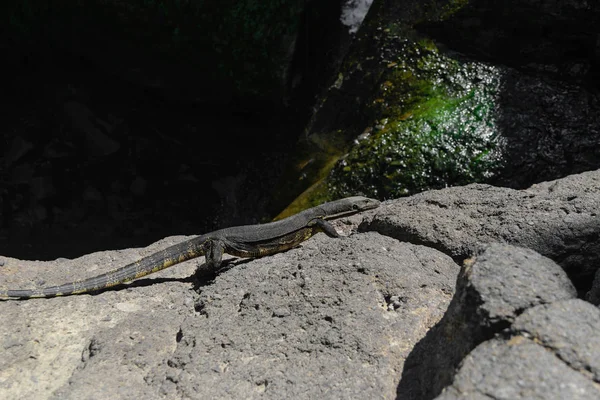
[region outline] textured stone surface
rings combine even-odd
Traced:
[[[589,303],[578,299],[571,299],[529,309],[519,316],[513,325],[511,330],[516,333],[527,337],[542,345],[547,349],[552,351],[556,356],[573,369],[592,379],[600,384],[600,310]]]
[[[188,318],[182,327],[182,339],[165,372],[168,379],[158,377],[162,391],[171,396],[177,394],[193,398],[213,398],[225,395],[232,398],[265,396],[269,398],[354,398],[393,397],[403,362],[412,347],[443,314],[450,298],[458,268],[450,259],[423,247],[403,244],[376,234],[369,234],[337,240],[322,237],[308,243],[301,249],[242,266],[233,274],[219,276],[213,286],[205,288],[199,298],[198,318]]]
[[[600,310],[592,305],[579,299],[571,299],[529,308],[520,315],[508,331],[502,333],[503,338],[492,339],[480,345],[465,358],[452,384],[437,399],[441,400],[460,399],[593,399],[600,397],[600,370],[598,360],[600,356]]]
[[[405,372],[398,388],[398,396],[403,399],[414,399],[431,398],[437,394],[452,381],[455,366],[475,347],[510,326],[520,314],[533,307],[575,297],[576,293],[573,286],[562,269],[551,260],[531,250],[497,243],[484,246],[475,258],[462,267],[457,283],[456,293],[448,310],[444,317],[413,350],[405,365]]]
[[[375,211],[375,216],[367,228],[398,239],[437,248],[458,260],[470,257],[482,243],[502,242],[532,249],[556,261],[578,282],[590,284],[594,274],[600,263],[600,182],[600,170],[569,176],[562,179],[537,184],[523,191],[477,184],[426,192],[407,198],[397,200]]]
[[[185,279],[195,271],[195,262],[188,262],[135,282],[119,290],[111,290],[95,295],[83,295],[58,298],[0,302],[0,314],[3,322],[0,326],[2,356],[0,360],[0,398],[7,399],[86,399],[131,398],[157,398],[153,389],[144,383],[144,378],[153,367],[174,351],[178,332],[185,316],[193,312],[193,292]],[[122,265],[181,240],[182,237],[166,239],[144,249],[104,252],[91,254],[74,260],[63,259],[50,262],[22,261],[5,257],[5,264],[0,270],[1,286],[32,286],[34,282],[45,282],[49,285],[98,274],[103,271]]]
[[[545,304],[576,297],[576,291],[573,285],[564,272],[556,263],[532,250],[501,244],[490,244],[477,255],[472,267],[467,266],[464,272],[468,282],[466,286],[466,295],[472,302],[471,306],[477,305],[477,317],[483,325],[488,327],[497,324],[505,326],[510,323],[525,310],[540,304]]]
[[[187,262],[138,281],[94,295],[0,302],[0,314],[6,323],[0,324],[0,398],[72,399],[143,398],[375,398],[430,399],[441,394],[445,398],[552,398],[588,398],[598,386],[600,345],[597,341],[600,310],[575,298],[576,291],[557,261],[594,271],[593,251],[596,245],[597,171],[542,184],[523,191],[478,185],[432,192],[387,203],[379,209],[336,222],[339,231],[351,236],[333,240],[320,233],[291,251],[256,260],[239,260],[217,274],[206,272],[197,281],[191,278],[202,259]],[[94,275],[126,264],[185,238],[168,238],[147,248],[96,253],[74,260],[62,259],[50,262],[22,261],[7,257],[0,258],[0,285],[11,288],[50,285]],[[460,269],[452,258],[431,247],[437,247],[454,256],[475,253]],[[530,249],[497,242],[514,242],[550,253],[554,261]],[[375,232],[352,234],[356,227],[390,233],[391,237]],[[524,227],[511,236],[506,233],[511,223]],[[397,238],[410,239],[417,243],[400,242]],[[457,376],[454,371],[465,360]]]
[[[598,310],[578,300],[557,264],[575,278],[578,291],[596,304],[600,298],[600,284],[589,285],[600,264],[600,170],[516,190],[480,185],[434,191],[388,203],[362,228],[379,231],[336,240],[319,235],[297,249],[261,260],[236,262],[231,269],[200,282],[199,292],[192,291],[190,278],[198,262],[185,263],[135,283],[95,295],[0,302],[0,399],[309,398],[432,398],[451,383],[440,398],[503,399],[598,399]],[[226,220],[235,224],[256,214],[247,212],[273,183],[275,171],[271,149],[264,130],[282,122],[268,106],[264,118],[232,120],[222,106],[232,98],[228,89],[197,91],[199,80],[216,87],[201,70],[146,63],[147,56],[125,52],[128,47],[84,46],[67,30],[74,43],[60,43],[73,57],[61,55],[42,43],[30,48],[15,41],[19,55],[7,59],[12,68],[4,141],[9,146],[2,164],[0,195],[3,225],[19,224],[20,229],[0,232],[1,243],[15,243],[24,251],[32,246],[69,249],[89,232],[103,233],[81,242],[95,242],[124,230],[127,236],[139,236],[158,225],[192,226],[198,215],[214,217],[213,209],[197,204],[209,196],[226,203]],[[342,72],[318,104],[304,136],[323,149],[327,165],[340,146],[324,141],[331,132],[352,139],[378,133],[388,115],[372,117],[377,93],[404,54],[398,44],[418,36],[428,45],[464,52],[458,59],[475,59],[507,67],[498,101],[498,134],[507,141],[509,165],[501,182],[516,187],[598,167],[600,32],[600,3],[582,0],[498,2],[433,2],[376,0]],[[46,263],[0,258],[0,285],[16,287],[59,283],[105,272],[181,239],[169,239],[142,250],[113,251]],[[275,78],[297,81],[320,61],[299,51],[298,69]],[[460,262],[483,248],[484,252],[464,267],[449,309],[440,321],[453,292],[457,268],[448,255]],[[304,182],[312,167],[323,177],[318,157],[312,157],[287,185]],[[205,152],[206,135],[222,140],[224,152]],[[139,204],[178,205],[167,213],[154,213]],[[209,100],[186,115],[180,104],[196,103],[197,93]],[[30,30],[17,19],[11,22],[23,32],[42,34],[60,26]],[[273,139],[302,128],[284,123]],[[246,79],[252,75],[252,62],[236,64]],[[94,74],[88,65],[72,69],[72,65],[90,63],[110,74]],[[127,92],[121,82],[153,90]],[[251,162],[247,162],[260,146],[265,152]],[[38,71],[66,84],[51,84]],[[423,34],[426,30],[435,34],[436,45]],[[102,57],[106,49],[124,57]],[[253,167],[263,173],[247,180]],[[35,23],[38,12],[23,13]],[[126,66],[146,65],[144,72]],[[158,75],[169,76],[166,87]],[[73,101],[82,105],[74,114]],[[158,201],[137,203],[138,198]]]
[[[461,368],[455,378],[453,385],[436,399],[440,400],[461,399],[491,399],[504,400],[537,399],[541,400],[554,399],[599,399],[600,389],[590,380],[567,366],[542,346],[522,337],[517,336],[507,341],[496,339],[483,343],[465,358]]]
[[[318,235],[296,249],[259,260],[238,262],[233,267],[201,285],[199,297],[190,287],[188,276],[193,273],[195,263],[189,262],[166,270],[119,290],[111,290],[95,295],[83,295],[60,298],[0,302],[0,312],[7,324],[0,326],[4,356],[0,363],[0,398],[96,399],[101,398],[251,398],[380,397],[393,398],[404,361],[413,347],[442,316],[450,301],[459,267],[448,257],[432,249],[400,242],[372,232],[339,239]],[[34,280],[44,276],[48,284],[88,275],[122,264],[173,242],[171,238],[146,249],[96,253],[77,260],[47,263],[27,262],[6,258],[0,277],[2,285],[15,286],[25,278]]]

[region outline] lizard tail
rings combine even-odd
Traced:
[[[90,278],[55,286],[51,286],[37,289],[10,289],[6,290],[0,289],[0,299],[22,299],[64,296],[68,295],[86,293],[104,289],[137,279],[144,276],[196,257],[204,255],[203,244],[193,239],[169,247],[133,263],[124,266]]]

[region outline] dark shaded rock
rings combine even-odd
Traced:
[[[71,53],[78,59],[93,63],[95,68],[118,79],[126,85],[132,85],[179,104],[197,101],[208,105],[217,103],[225,105],[232,101],[250,97],[256,101],[281,101],[286,91],[302,16],[308,2],[296,0],[258,3],[251,0],[189,3],[164,3],[144,2],[125,5],[118,1],[89,1],[84,4],[68,0],[53,8],[43,1],[31,1],[24,11],[16,2],[9,0],[9,5],[3,15],[7,21],[5,35],[7,44],[16,47],[12,62],[22,52],[34,59],[41,57],[48,59]],[[326,21],[339,24],[339,3],[310,2],[315,12],[328,15]]]
[[[560,178],[572,174],[600,168],[600,98],[597,92],[591,91],[589,85],[579,85],[543,77],[530,76],[517,71],[507,69],[502,80],[502,88],[498,100],[497,128],[505,143],[504,149],[506,161],[501,173],[487,182],[497,185],[519,188],[525,188],[533,183]]]
[[[588,292],[593,275],[600,264],[600,170],[569,176],[563,179],[537,184],[523,191],[478,184],[427,192],[404,199],[399,199],[375,211],[375,217],[365,227],[404,241],[427,245],[438,249],[458,260],[468,258],[483,243],[502,242],[532,249],[560,264],[574,280],[578,290]]]
[[[599,268],[596,272],[590,291],[585,296],[586,300],[595,305],[600,305],[600,270]]]
[[[451,382],[454,369],[459,363],[474,347],[510,326],[521,313],[535,306],[576,297],[575,289],[559,265],[531,250],[502,244],[489,244],[476,257],[474,263],[468,262],[462,269],[457,282],[456,293],[442,321],[433,328],[422,341],[417,344],[406,362],[404,372],[398,388],[398,397],[404,399],[416,399],[431,398],[440,393],[443,388]]]
[[[551,1],[541,2],[537,0],[511,0],[500,3],[488,0],[479,0],[462,3],[463,7],[456,7],[456,12],[447,15],[443,20],[419,24],[418,29],[429,34],[452,48],[478,58],[497,62],[540,74],[548,74],[591,83],[598,72],[597,38],[600,33],[600,7],[597,3],[583,0]]]
[[[21,136],[15,136],[12,140],[10,145],[4,154],[2,161],[3,167],[7,167],[11,165],[17,161],[29,152],[33,148],[33,144],[28,140]]]
[[[89,156],[100,157],[108,155],[117,152],[121,145],[115,140],[108,136],[115,128],[112,124],[99,118],[85,105],[81,103],[73,101],[69,101],[64,104],[64,113],[69,125],[74,133],[74,141],[82,141]]]
[[[550,399],[597,399],[600,395],[600,391],[594,383],[562,362],[542,346],[530,340],[518,336],[508,340],[496,339],[483,343],[465,358],[452,386],[435,399],[441,400],[460,399],[504,399],[508,400],[533,399],[545,400]]]

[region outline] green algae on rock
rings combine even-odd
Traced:
[[[365,129],[368,138],[360,141],[333,169],[327,181],[333,198],[359,192],[379,198],[390,198],[409,195],[424,190],[484,181],[493,177],[502,165],[502,141],[495,123],[497,115],[496,100],[500,88],[502,69],[479,62],[465,61],[442,54],[431,41],[412,42],[405,39],[388,64],[388,70],[382,76],[378,91],[370,103],[373,124]]]

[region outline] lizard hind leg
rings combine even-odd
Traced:
[[[223,241],[213,239],[209,239],[205,244],[205,259],[206,267],[210,270],[215,270],[219,268],[222,262],[222,259],[225,248]]]
[[[196,271],[192,280],[194,284],[194,290],[198,291],[203,286],[209,281],[213,280],[218,274],[223,263],[223,255],[225,247],[223,242],[220,240],[210,239],[202,244],[203,253],[205,257],[205,263],[198,265]]]

